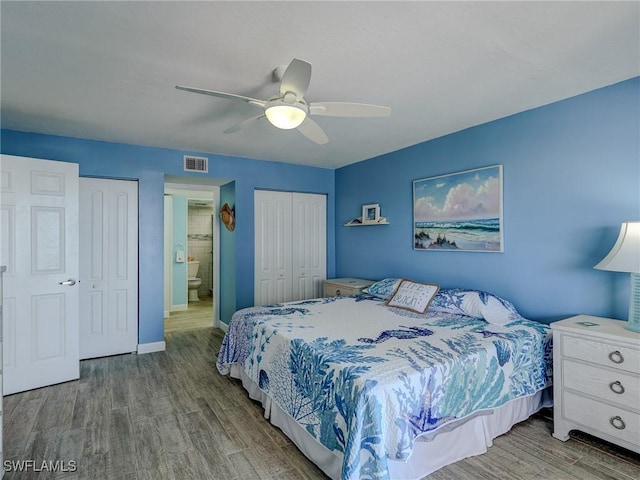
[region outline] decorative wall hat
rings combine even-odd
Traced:
[[[235,214],[234,210],[229,207],[228,203],[226,203],[221,207],[220,216],[221,220],[224,225],[228,231],[234,231],[235,227]]]

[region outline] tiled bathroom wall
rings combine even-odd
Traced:
[[[208,207],[190,206],[188,208],[188,230],[187,234],[188,252],[188,256],[194,258],[200,262],[199,267],[198,277],[202,279],[202,283],[198,291],[199,297],[211,296],[212,282],[212,227],[212,221],[213,207]]]

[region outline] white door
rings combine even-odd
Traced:
[[[291,247],[292,243],[291,230],[291,218],[292,214],[291,193],[274,191],[256,190],[254,195],[255,229],[255,246],[254,301],[258,305],[286,302],[292,300],[292,285],[291,280],[292,264]]]
[[[292,295],[292,300],[298,300],[322,297],[322,283],[326,276],[326,195],[293,193],[292,198],[293,209],[292,224],[292,278],[293,282]]]
[[[256,190],[254,195],[255,217],[255,268],[254,301],[256,305],[286,302],[322,296],[321,283],[326,277],[326,195]]]
[[[77,283],[79,270],[78,259],[78,164],[2,155],[0,159],[0,173],[1,215],[0,264],[8,266],[4,278],[3,329],[3,378],[5,395],[79,378],[79,334],[78,319],[79,289]]]
[[[0,466],[4,466],[3,459],[3,399],[2,400],[3,392],[2,369],[0,367]],[[5,265],[0,265],[0,359],[2,359],[2,322],[3,287],[3,275],[6,269]],[[3,478],[4,472],[4,467],[0,472],[0,478]]]
[[[138,182],[95,178],[80,178],[80,255],[82,260],[80,271],[80,359],[134,352],[137,348],[138,331]]]

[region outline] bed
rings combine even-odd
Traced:
[[[323,298],[249,308],[234,313],[217,358],[218,372],[241,380],[250,397],[261,402],[267,419],[284,431],[300,450],[332,479],[420,479],[439,468],[469,456],[484,453],[494,438],[550,403],[552,353],[550,327],[521,317],[511,303],[481,290],[436,289],[425,312],[391,306],[403,279],[386,279],[369,287],[366,293],[353,296]]]

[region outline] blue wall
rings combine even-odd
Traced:
[[[235,181],[235,201],[237,221],[235,232],[235,246],[237,250],[234,285],[221,282],[220,296],[234,295],[237,309],[253,305],[254,232],[253,191],[260,188],[327,194],[328,230],[327,274],[332,277],[335,273],[334,213],[335,209],[334,170],[224,156],[204,153],[111,143],[6,130],[1,130],[0,145],[1,153],[29,157],[78,163],[80,175],[138,180],[139,194],[139,344],[164,341],[163,308],[163,260],[164,186],[165,174],[199,177],[225,178]],[[183,172],[183,158],[184,154],[209,156],[209,174]]]
[[[629,274],[598,271],[592,268],[613,246],[622,220],[640,220],[640,77],[618,84],[443,137],[336,170],[336,275],[377,279],[389,276],[409,277],[442,285],[485,289],[512,300],[521,313],[527,317],[546,321],[582,313],[626,319],[628,314]],[[412,250],[412,180],[496,164],[503,164],[504,190],[504,253],[484,253]],[[360,214],[362,204],[378,203],[391,225],[350,228],[341,225]]]
[[[220,295],[220,317],[227,325],[236,309],[236,267],[237,263],[236,258],[236,244],[235,231],[229,231],[221,222],[220,227],[220,284],[226,286],[224,295]],[[235,202],[235,182],[231,182],[220,187],[220,205],[228,204],[233,211]]]
[[[187,198],[175,195],[172,198],[172,238],[173,242],[172,247],[172,306],[184,306],[188,305],[187,292],[187,229],[188,216],[187,211]],[[183,254],[183,262],[177,262],[177,252],[180,250]]]

